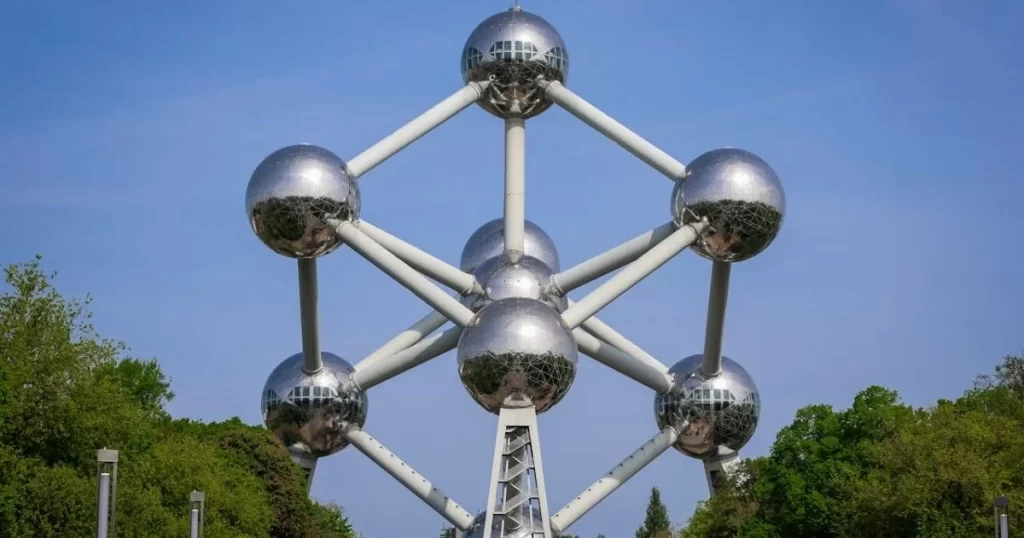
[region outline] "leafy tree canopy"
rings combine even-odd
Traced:
[[[768,456],[744,461],[724,491],[700,505],[681,534],[683,538],[740,537],[752,538],[909,537],[962,537],[987,535],[993,533],[992,502],[997,495],[1007,495],[1013,505],[1024,500],[1024,367],[1024,357],[1007,356],[992,376],[983,376],[957,401],[942,400],[927,409],[915,409],[901,402],[896,392],[873,386],[857,394],[850,409],[837,411],[828,406],[814,405],[799,410],[793,423],[780,431]]]
[[[159,537],[187,535],[188,493],[193,490],[204,490],[207,499],[205,535],[209,538],[246,537],[303,538],[350,538],[355,535],[339,507],[309,501],[303,477],[282,446],[263,428],[246,425],[237,419],[211,424],[170,418],[164,407],[173,397],[169,382],[155,361],[127,357],[124,344],[99,337],[91,324],[90,299],[66,299],[51,285],[55,275],[43,272],[39,257],[28,263],[8,266],[5,273],[9,290],[0,297],[0,536],[37,537],[91,536],[95,531],[96,487],[94,475],[96,449],[106,447],[120,450],[117,529],[120,536]]]

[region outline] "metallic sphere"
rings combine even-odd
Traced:
[[[517,508],[521,511],[519,519],[524,524],[516,529],[510,529],[507,524],[504,529],[500,528],[501,520],[496,516],[493,521],[491,533],[483,533],[486,520],[486,511],[477,515],[470,530],[465,534],[465,538],[479,538],[500,536],[504,538],[532,538],[542,532],[543,526],[540,509],[535,506],[528,507],[524,505]]]
[[[329,151],[313,145],[294,145],[277,150],[262,161],[251,176],[246,193],[246,207],[251,226],[258,237],[275,252],[292,258],[309,258],[328,254],[340,246],[341,240],[328,223],[329,220],[350,221],[358,219],[360,208],[360,194],[356,182],[347,174],[345,162]]]
[[[715,261],[738,262],[751,258],[766,249],[775,238],[781,227],[785,211],[785,196],[780,181],[770,166],[757,156],[744,150],[729,148],[713,150],[700,156],[687,166],[687,176],[676,183],[672,196],[672,213],[676,224],[680,226],[707,217],[711,228],[693,245],[692,250],[701,256]]]
[[[567,308],[567,299],[563,296],[548,292],[548,286],[552,273],[551,269],[538,259],[528,256],[523,256],[514,261],[508,254],[501,254],[482,263],[474,272],[474,276],[483,289],[483,294],[471,294],[463,297],[461,302],[475,312],[494,301],[514,297],[538,300],[561,312]]]
[[[353,371],[352,366],[339,356],[326,352],[321,352],[323,367],[317,374],[309,375],[303,371],[303,354],[299,353],[286,359],[272,371],[264,387],[261,406],[265,424],[292,452],[309,454],[314,457],[323,457],[342,450],[348,444],[343,435],[345,429],[350,425],[362,426],[365,422],[368,408],[368,400],[365,392],[350,393],[342,390]]]
[[[504,219],[496,219],[486,223],[475,231],[468,239],[461,254],[460,269],[465,272],[472,273],[484,262],[503,253],[504,245]],[[540,227],[526,219],[524,238],[524,255],[535,258],[549,267],[553,273],[560,271],[559,256],[553,241]]]
[[[578,349],[574,337],[558,312],[541,302],[523,298],[508,298],[493,302],[481,309],[462,332],[458,347],[459,374],[465,387],[475,401],[490,412],[497,414],[502,406],[526,406],[531,402],[539,413],[546,411],[563,398],[572,384],[576,373]]]
[[[756,428],[760,413],[760,397],[753,379],[739,364],[723,356],[720,374],[711,378],[701,373],[703,354],[698,354],[679,361],[670,370],[676,380],[673,387],[668,393],[656,395],[654,409],[659,429],[671,425],[680,435],[674,446],[680,452],[698,459],[712,459],[718,454],[718,447],[724,446],[734,451],[740,450],[751,438]]]
[[[490,80],[491,84],[478,103],[487,111],[501,118],[517,117],[532,118],[550,107],[551,103],[537,82],[540,78],[564,83],[568,73],[568,51],[557,30],[542,18],[515,7],[507,11],[493,15],[479,24],[466,41],[461,58],[461,69],[464,82]]]

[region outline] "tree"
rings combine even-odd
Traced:
[[[943,536],[953,538],[982,535],[991,532],[991,500],[999,494],[1024,501],[1024,393],[1019,392],[1019,358],[1006,357],[993,378],[985,378],[956,401],[942,400],[930,408],[914,409],[901,403],[896,392],[873,386],[857,395],[850,409],[836,411],[827,406],[813,405],[799,410],[793,423],[780,431],[768,456],[745,461],[740,471],[718,495],[700,504],[680,536],[687,538],[738,536],[746,538],[891,536],[896,537]]]
[[[666,507],[662,501],[660,496],[660,492],[656,486],[651,491],[643,525],[636,531],[635,538],[668,538],[671,534],[671,524],[669,520]]]
[[[171,419],[164,406],[173,397],[170,384],[155,361],[127,358],[124,344],[99,337],[90,323],[89,300],[65,299],[51,284],[54,275],[43,273],[39,257],[26,264],[8,266],[5,275],[10,291],[0,296],[0,536],[37,537],[87,536],[95,532],[95,450],[104,446],[120,450],[118,528],[122,536],[180,536],[186,534],[188,493],[195,488],[207,492],[206,537],[352,538],[354,534],[339,507],[318,505],[307,498],[301,474],[284,449],[265,428],[246,425],[237,419],[211,424]]]

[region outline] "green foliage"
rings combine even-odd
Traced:
[[[98,337],[90,323],[89,300],[64,299],[51,284],[53,276],[43,273],[38,259],[5,269],[10,292],[0,296],[0,536],[37,537],[91,536],[95,531],[95,450],[104,446],[120,450],[117,529],[120,536],[161,538],[187,535],[188,495],[194,489],[207,493],[205,534],[209,538],[349,538],[355,536],[339,507],[318,505],[307,498],[303,476],[266,428],[244,425],[238,418],[211,425],[189,420],[171,420],[164,407],[174,394],[156,362],[125,357],[125,345]]]
[[[643,525],[635,532],[635,538],[668,538],[671,534],[671,523],[668,518],[667,509],[661,499],[659,489],[654,487],[651,491]]]
[[[992,533],[991,502],[998,495],[1007,495],[1012,502],[1024,500],[1024,393],[1024,358],[1009,356],[992,377],[982,377],[973,389],[955,402],[941,401],[928,409],[914,409],[902,403],[895,392],[873,386],[858,394],[849,410],[836,411],[827,406],[813,405],[799,410],[793,423],[779,432],[769,456],[745,461],[728,485],[713,498],[701,503],[680,535],[685,538],[701,538],[735,536],[747,538],[858,537],[962,537],[986,535]]]

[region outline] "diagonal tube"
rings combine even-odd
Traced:
[[[546,96],[561,107],[616,143],[644,162],[674,181],[684,178],[686,173],[686,166],[655,146],[577,95],[557,81],[541,82],[545,90]]]
[[[345,243],[373,264],[456,324],[461,327],[465,327],[474,315],[472,311],[447,294],[432,282],[368,236],[352,223],[334,221],[335,230]]]
[[[403,331],[361,360],[359,364],[368,364],[387,357],[404,350],[418,342],[445,324],[449,319],[437,311],[433,311],[415,323],[407,329]]]
[[[575,328],[648,276],[684,249],[692,244],[706,225],[706,220],[683,226],[634,261],[623,268],[617,274],[565,311],[562,316],[570,328]]]
[[[564,295],[573,290],[622,267],[632,262],[669,236],[677,229],[671,221],[644,233],[555,275],[550,278],[550,285],[553,291],[559,294]]]
[[[343,433],[348,442],[359,450],[433,509],[458,528],[465,531],[470,529],[475,518],[461,506],[432,484],[379,442],[361,429],[355,427],[351,427]]]
[[[390,356],[369,357],[357,363],[349,382],[353,385],[356,390],[367,390],[410,369],[456,348],[462,331],[462,327],[455,327],[436,335],[430,336],[409,347]]]
[[[366,235],[394,254],[400,259],[425,275],[463,295],[480,292],[481,288],[473,276],[453,266],[401,239],[379,228],[364,220],[355,223]]]
[[[490,82],[471,82],[450,96],[347,162],[347,170],[350,176],[356,178],[363,175],[466,108],[478,100],[489,83]]]
[[[573,500],[551,517],[551,529],[553,533],[558,534],[562,533],[589,511],[615,491],[619,487],[662,454],[675,442],[678,436],[674,429],[670,427],[666,427],[620,463],[603,477],[594,483]]]
[[[660,368],[649,365],[617,348],[602,341],[582,329],[579,328],[572,330],[580,352],[605,365],[650,388],[660,394],[664,394],[670,390],[673,384],[673,378],[662,364]]]
[[[622,351],[636,359],[638,361],[660,371],[667,371],[667,367],[653,356],[602,321],[595,317],[591,317],[583,322],[580,327],[588,333],[594,336],[600,340]],[[570,307],[573,303],[570,299],[569,303]]]

